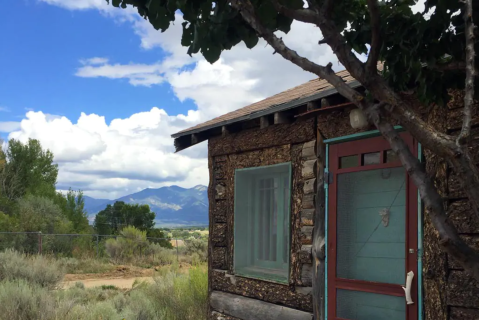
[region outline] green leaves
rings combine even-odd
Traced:
[[[119,234],[121,229],[122,229],[126,226],[132,226],[140,230],[146,231],[152,229],[154,226],[155,213],[151,211],[148,205],[128,204],[121,201],[116,201],[113,205],[109,205],[103,210],[98,213],[95,218],[94,226],[98,234]]]
[[[380,23],[380,31],[383,42],[380,52],[380,58],[384,63],[385,68],[384,75],[395,90],[415,89],[423,101],[443,103],[447,87],[464,87],[464,79],[459,76],[436,71],[430,68],[423,68],[422,64],[426,63],[430,67],[439,63],[447,53],[453,61],[462,61],[464,57],[464,22],[461,14],[454,14],[463,7],[458,0],[425,0],[426,13],[431,8],[436,8],[427,20],[421,13],[413,13],[410,7],[417,2],[414,0],[379,1]],[[228,50],[242,41],[249,48],[255,47],[259,41],[257,33],[242,18],[239,12],[232,8],[228,0],[112,0],[112,5],[116,7],[130,5],[137,8],[140,15],[145,18],[158,30],[165,31],[175,19],[175,13],[181,12],[183,16],[181,44],[188,47],[187,53],[191,55],[201,53],[210,64],[216,62],[224,50]],[[337,29],[342,30],[349,45],[358,53],[367,54],[372,38],[369,12],[366,0],[342,0],[335,3],[332,16]],[[281,31],[287,34],[290,30],[293,20],[277,12],[270,0],[250,0],[261,23],[272,32]],[[280,4],[291,9],[302,9],[304,5],[303,0],[279,0]],[[479,1],[474,1],[474,20],[479,22]],[[316,0],[320,6],[324,0]]]
[[[464,88],[464,75],[457,77],[450,73],[439,72],[433,68],[437,65],[443,63],[444,55],[450,55],[452,61],[462,61],[464,54],[464,38],[461,32],[464,22],[460,14],[456,16],[451,15],[462,7],[456,0],[426,0],[426,13],[430,8],[435,7],[435,11],[431,14],[429,19],[418,13],[414,14],[410,7],[415,2],[411,0],[394,0],[385,4],[380,4],[381,35],[383,42],[380,53],[380,57],[384,64],[385,69],[384,74],[392,87],[398,91],[413,89],[417,92],[419,98],[425,103],[434,102],[442,104],[447,102],[447,87]],[[366,45],[370,45],[371,41],[370,19],[367,6],[359,1],[345,0],[336,8],[337,24],[345,20],[338,15],[344,12],[352,27],[344,33],[349,44],[358,52],[363,53],[367,52]],[[428,65],[425,69],[424,64]]]
[[[112,5],[119,7],[127,4],[136,7],[140,15],[148,20],[156,30],[166,31],[175,19],[175,14],[179,11],[183,14],[181,45],[188,47],[187,53],[191,55],[201,53],[209,63],[213,63],[218,60],[222,52],[230,49],[242,41],[249,48],[255,47],[259,40],[254,30],[243,21],[239,12],[233,9],[227,0],[214,1],[210,0],[112,0]],[[289,32],[292,20],[277,13],[270,1],[259,0],[255,2],[258,6],[258,12],[261,20],[274,31],[279,30],[285,32]],[[302,7],[302,0],[285,0],[284,4],[294,8]]]

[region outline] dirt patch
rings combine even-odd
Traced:
[[[82,282],[87,287],[91,287],[107,285],[113,285],[119,288],[126,289],[131,288],[135,280],[150,282],[154,282],[153,277],[158,276],[167,271],[171,270],[171,266],[160,266],[152,268],[144,268],[132,266],[120,265],[121,266],[116,266],[114,270],[104,273],[67,274],[66,274],[62,283],[62,288],[68,288],[72,286],[77,282]],[[180,263],[176,272],[185,273],[191,268],[191,265],[184,263]]]
[[[174,247],[181,247],[185,246],[185,244],[184,240],[170,240],[170,244]]]
[[[64,278],[64,282],[76,281],[81,280],[90,279],[102,279],[121,278],[125,279],[139,277],[152,277],[155,273],[155,268],[146,269],[138,267],[130,266],[125,266],[117,266],[114,270],[104,273],[95,273],[73,274],[66,274]]]
[[[154,281],[153,277],[138,277],[134,278],[122,278],[100,279],[87,279],[71,281],[64,281],[61,286],[66,289],[75,285],[75,283],[79,282],[83,283],[86,288],[96,287],[105,285],[109,286],[111,285],[117,287],[121,289],[128,289],[132,288],[134,282],[139,281],[152,283]]]

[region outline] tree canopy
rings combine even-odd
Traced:
[[[79,233],[83,233],[89,231],[90,226],[88,220],[87,213],[84,208],[84,199],[82,190],[74,191],[70,189],[66,194],[59,193],[57,197],[55,202],[59,205],[63,212],[66,217],[72,222],[72,226],[74,231]]]
[[[26,144],[14,139],[8,141],[6,151],[1,155],[4,163],[2,167],[1,182],[3,192],[9,199],[14,200],[24,196],[25,194],[46,195],[52,196],[56,193],[55,184],[56,186],[58,171],[58,165],[53,162],[54,157],[52,152],[48,150],[43,150],[39,141],[31,138]]]
[[[155,213],[151,211],[148,205],[128,204],[122,201],[116,201],[113,205],[109,205],[103,210],[98,213],[95,218],[94,226],[98,234],[103,235],[112,235],[110,234],[118,235],[121,230],[122,229],[127,226],[132,226],[142,231],[146,231],[151,230],[154,226]]]
[[[447,88],[464,88],[464,72],[444,72],[457,68],[464,70],[465,53],[464,20],[460,12],[464,5],[460,1],[450,0],[429,0],[425,2],[425,10],[421,13],[413,13],[411,7],[418,1],[408,0],[374,1],[376,26],[369,13],[368,0],[346,0],[335,3],[326,0],[308,1],[309,7],[304,9],[304,0],[254,0],[243,2],[239,1],[187,0],[110,0],[113,6],[125,8],[129,5],[135,6],[139,14],[150,22],[154,28],[165,32],[178,17],[176,13],[181,11],[183,31],[181,45],[188,47],[187,54],[201,53],[210,63],[217,61],[224,50],[229,50],[242,41],[249,48],[255,47],[261,34],[240,12],[250,5],[257,22],[269,32],[281,31],[288,34],[294,20],[315,24],[324,23],[319,15],[315,16],[313,7],[331,6],[329,14],[335,30],[343,33],[348,46],[358,53],[368,53],[368,49],[374,42],[372,28],[378,29],[377,38],[382,39],[377,55],[380,61],[384,62],[384,76],[393,89],[404,91],[414,87],[422,100],[443,103],[448,99]],[[479,2],[474,1],[474,19],[479,22]],[[432,14],[427,14],[431,9],[435,9]]]
[[[62,233],[66,232],[89,233],[90,228],[84,207],[83,192],[70,190],[65,194],[56,191],[56,186],[58,171],[58,165],[54,163],[54,156],[52,152],[43,148],[38,140],[30,139],[26,144],[12,138],[7,144],[5,150],[0,150],[0,212],[4,213],[0,217],[0,223],[1,231],[36,231]]]

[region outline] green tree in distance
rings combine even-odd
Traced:
[[[418,188],[432,223],[438,232],[442,248],[468,271],[475,279],[479,280],[479,252],[464,242],[447,216],[440,194],[426,171],[393,127],[393,123],[399,123],[434,156],[447,161],[459,177],[472,209],[479,217],[479,170],[469,149],[474,94],[478,92],[475,78],[479,73],[476,69],[479,57],[475,55],[479,45],[479,31],[473,23],[479,21],[479,0],[425,0],[425,12],[414,14],[411,9],[416,0],[341,0],[296,0],[109,0],[113,6],[124,8],[131,5],[158,30],[166,31],[180,10],[184,21],[181,45],[188,47],[188,55],[200,53],[211,63],[217,61],[224,50],[229,50],[242,41],[249,48],[256,46],[259,38],[264,39],[277,54],[306,71],[327,80],[343,96],[355,104],[377,128],[396,153],[415,184]],[[288,33],[294,20],[316,26],[324,38],[316,45],[329,45],[340,62],[365,90],[352,88],[333,72],[331,63],[320,65],[300,55],[286,44],[277,32]],[[463,124],[460,131],[449,134],[422,119],[416,104],[410,103],[411,93],[422,102],[443,105],[448,98],[447,88],[465,89]],[[314,234],[313,257],[321,256],[324,231],[318,229]],[[368,53],[367,61],[361,61],[355,53]],[[321,265],[315,262],[314,273],[316,278]],[[383,62],[383,70],[378,70],[378,62]],[[319,317],[318,308],[314,314]]]
[[[5,151],[2,156],[3,160],[3,167],[0,177],[3,193],[8,199],[13,200],[20,198],[27,194],[42,195],[50,197],[54,197],[56,193],[55,186],[57,181],[58,169],[58,165],[53,163],[53,153],[48,150],[43,150],[39,141],[31,138],[26,144],[14,139],[9,140]]]
[[[72,223],[73,228],[74,232],[81,233],[85,233],[89,231],[90,227],[88,221],[87,213],[84,209],[84,199],[82,190],[74,191],[70,189],[65,195],[58,193],[57,198],[57,202],[66,216]]]
[[[65,195],[56,191],[56,186],[58,171],[58,165],[53,162],[54,156],[51,151],[43,149],[39,141],[31,138],[26,144],[18,140],[12,139],[7,142],[5,150],[0,150],[0,212],[10,215],[8,219],[10,228],[1,231],[22,231],[26,228],[32,231],[59,230],[51,227],[46,228],[42,221],[44,213],[44,203],[52,204],[52,214],[56,217],[54,213],[60,211],[65,219],[71,222],[72,228],[62,228],[71,232],[78,232],[82,233],[89,232],[90,228],[84,207],[84,201],[82,192],[69,190]],[[35,210],[35,205],[28,206],[29,209],[25,211],[25,203],[33,202],[39,205]],[[28,212],[26,216],[21,215]],[[16,222],[11,222],[18,218]]]
[[[173,247],[169,239],[163,230],[157,228],[153,228],[148,230],[147,231],[147,236],[149,241],[153,243],[156,243],[163,247],[172,249]]]
[[[107,205],[107,207],[96,215],[94,223],[94,227],[97,233],[103,235],[118,234],[125,226],[132,226],[140,230],[145,231],[151,230],[154,226],[155,213],[151,211],[148,205],[131,204],[127,204],[121,201],[117,201],[112,205]]]

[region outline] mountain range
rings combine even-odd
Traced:
[[[125,196],[114,200],[100,199],[84,196],[85,206],[85,211],[88,213],[89,219],[92,223],[98,212],[106,208],[107,204],[113,204],[117,201],[134,204],[149,204],[151,211],[156,213],[155,223],[159,227],[198,226],[208,225],[208,205],[207,186],[199,185],[192,188],[187,189],[177,186],[171,186],[154,189],[148,188],[136,193]]]

